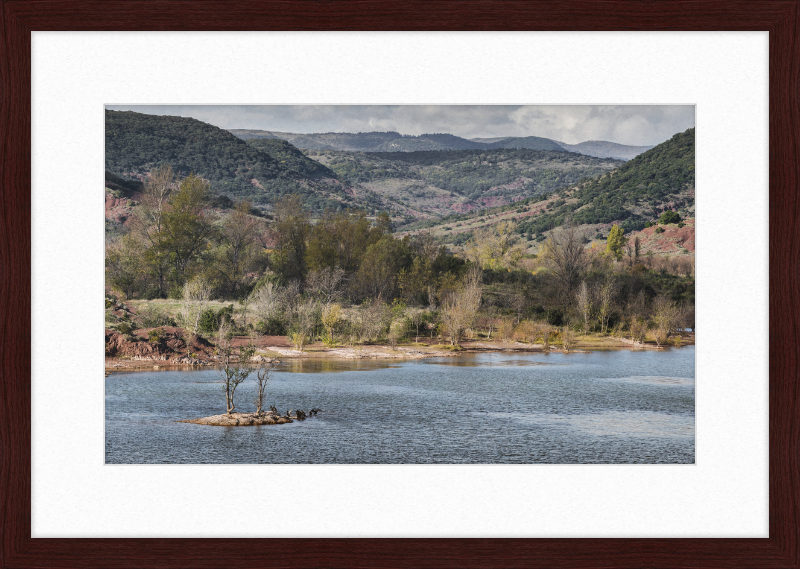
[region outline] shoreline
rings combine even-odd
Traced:
[[[258,345],[257,355],[272,361],[319,359],[342,360],[389,360],[402,361],[440,357],[454,357],[465,354],[514,352],[519,353],[546,353],[543,344],[473,340],[465,340],[457,347],[452,348],[441,344],[405,344],[394,347],[386,345],[362,345],[351,347],[328,348],[320,344],[312,344],[302,352],[286,345]],[[197,359],[192,363],[186,363],[179,353],[172,358],[166,355],[141,356],[133,358],[105,357],[105,373],[128,371],[168,371],[213,368],[219,364],[212,358]],[[576,346],[568,353],[588,353],[596,351],[627,350],[662,350],[669,347],[635,343],[628,339],[611,337],[590,337],[576,341]],[[683,334],[681,347],[694,345],[694,333]],[[565,353],[560,347],[551,346],[547,353]]]

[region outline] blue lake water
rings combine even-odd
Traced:
[[[661,351],[606,351],[566,354],[495,353],[390,363],[337,360],[284,362],[271,379],[266,400],[280,410],[322,408],[323,412],[302,422],[254,427],[220,427],[176,422],[225,412],[224,394],[217,370],[116,373],[106,377],[106,463],[327,463],[400,464],[433,463],[694,463],[695,451],[695,349],[691,346]],[[254,383],[248,380],[237,390],[237,411],[253,411]]]

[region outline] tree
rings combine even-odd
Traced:
[[[476,266],[466,276],[460,289],[448,295],[442,304],[440,315],[441,321],[450,340],[451,345],[455,345],[460,339],[464,331],[471,326],[480,306],[482,293],[481,272]]]
[[[606,254],[612,257],[619,262],[622,258],[623,250],[627,240],[624,236],[624,230],[618,225],[614,225],[610,231],[607,239]]]
[[[314,330],[316,329],[319,316],[319,306],[317,302],[313,300],[308,300],[298,304],[293,312],[289,336],[292,343],[302,352],[306,344],[314,339]]]
[[[286,297],[285,290],[273,283],[268,281],[251,293],[249,302],[256,317],[256,324],[260,323],[261,326],[268,327],[272,321],[281,319],[286,308]]]
[[[567,353],[572,350],[575,344],[575,335],[573,331],[568,327],[564,327],[561,332],[562,343],[562,347],[565,353]]]
[[[234,398],[237,387],[247,379],[253,371],[250,361],[255,352],[255,348],[252,344],[240,349],[238,356],[234,353],[232,338],[232,331],[228,323],[224,322],[219,328],[217,340],[217,353],[222,367],[219,372],[222,378],[226,399],[227,415],[232,414],[235,408]]]
[[[258,254],[257,245],[257,238],[260,222],[252,215],[250,202],[244,201],[236,205],[234,212],[228,215],[222,224],[220,235],[220,244],[217,254],[216,271],[225,284],[225,288],[230,296],[236,297],[239,293],[247,274],[252,267]]]
[[[335,302],[331,304],[325,304],[322,309],[322,322],[325,327],[327,336],[328,338],[332,339],[336,328],[339,324],[341,320],[342,314],[341,306]]]
[[[265,400],[265,394],[270,376],[277,366],[277,363],[273,362],[269,363],[263,363],[256,368],[256,382],[257,392],[254,401],[256,408],[256,414],[261,416]]]
[[[309,230],[309,215],[303,208],[303,200],[298,194],[292,194],[278,200],[274,206],[274,213],[275,221],[273,227],[276,245],[274,268],[285,284],[291,280],[304,281],[306,274],[306,240]]]
[[[676,331],[680,324],[681,316],[681,312],[672,300],[663,294],[656,297],[653,303],[653,321],[655,325],[654,337],[659,346],[666,341],[671,334]]]
[[[512,221],[506,220],[484,229],[476,230],[466,249],[467,259],[486,269],[493,269],[516,268],[522,256],[522,248],[516,243],[516,226]]]
[[[421,325],[426,322],[427,314],[424,310],[420,309],[416,310],[412,310],[410,314],[410,318],[411,324],[415,327],[416,333],[415,339],[415,343],[418,343],[418,340],[420,328]]]
[[[313,293],[319,296],[322,301],[325,305],[329,305],[339,299],[342,295],[342,286],[345,273],[343,269],[336,267],[325,267],[318,270],[313,270],[308,274],[307,285],[308,289]]]
[[[599,322],[602,334],[606,333],[608,327],[608,323],[611,315],[614,292],[614,282],[610,276],[597,288],[595,295],[596,301],[596,316]]]
[[[588,288],[585,279],[577,290],[576,297],[577,307],[583,321],[584,327],[584,334],[588,334],[589,322],[592,319],[593,305],[592,297]]]
[[[180,284],[192,278],[192,264],[199,260],[208,250],[208,243],[214,231],[213,221],[205,212],[209,188],[208,182],[192,174],[182,181],[177,191],[171,194],[168,208],[163,212],[161,236],[157,241],[159,250],[154,253],[167,255],[173,270],[173,282]]]
[[[206,309],[211,297],[212,288],[203,278],[195,278],[185,284],[183,288],[183,299],[179,309],[177,321],[179,325],[184,331],[187,347],[193,336],[197,335],[200,325],[200,320],[201,316]]]
[[[133,233],[129,233],[116,242],[106,247],[105,264],[106,280],[113,290],[120,292],[127,298],[132,298],[135,293],[147,286],[148,277],[144,255],[145,246],[140,237]]]
[[[175,176],[171,166],[165,165],[151,171],[148,178],[145,182],[139,205],[132,219],[132,230],[140,236],[144,246],[142,250],[142,262],[155,277],[159,296],[166,296],[166,283],[169,264],[169,258],[165,253],[164,241],[166,237],[163,231],[163,219],[165,209],[168,205],[168,199],[175,189]]]
[[[365,254],[359,270],[355,278],[357,290],[363,297],[376,298],[380,297],[389,300],[393,299],[396,293],[398,276],[402,268],[407,267],[410,263],[410,255],[407,248],[403,242],[394,238],[390,235],[384,235],[380,240],[368,247]]]
[[[584,238],[571,222],[566,222],[561,228],[553,230],[544,245],[543,256],[550,270],[555,277],[565,298],[570,298],[575,288],[587,261],[584,246]]]

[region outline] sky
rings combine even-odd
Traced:
[[[561,106],[517,105],[242,105],[106,105],[109,110],[129,110],[149,114],[191,117],[224,129],[251,129],[298,133],[392,131],[408,135],[431,133],[447,133],[466,138],[520,136],[539,136],[570,144],[593,140],[600,140],[638,146],[659,144],[675,134],[695,126],[695,110],[693,105],[565,105]]]

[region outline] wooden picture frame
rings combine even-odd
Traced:
[[[800,176],[800,0],[763,0],[756,2],[709,0],[661,2],[604,0],[533,2],[406,2],[202,1],[0,0],[2,100],[0,112],[0,179],[2,183],[0,213],[0,315],[2,453],[0,471],[0,567],[217,567],[224,562],[243,566],[412,567],[743,567],[800,568],[800,372],[798,315],[800,311]],[[769,31],[769,239],[769,429],[769,538],[759,539],[127,539],[32,539],[31,527],[31,32],[51,30],[231,30],[431,30],[720,31]]]

